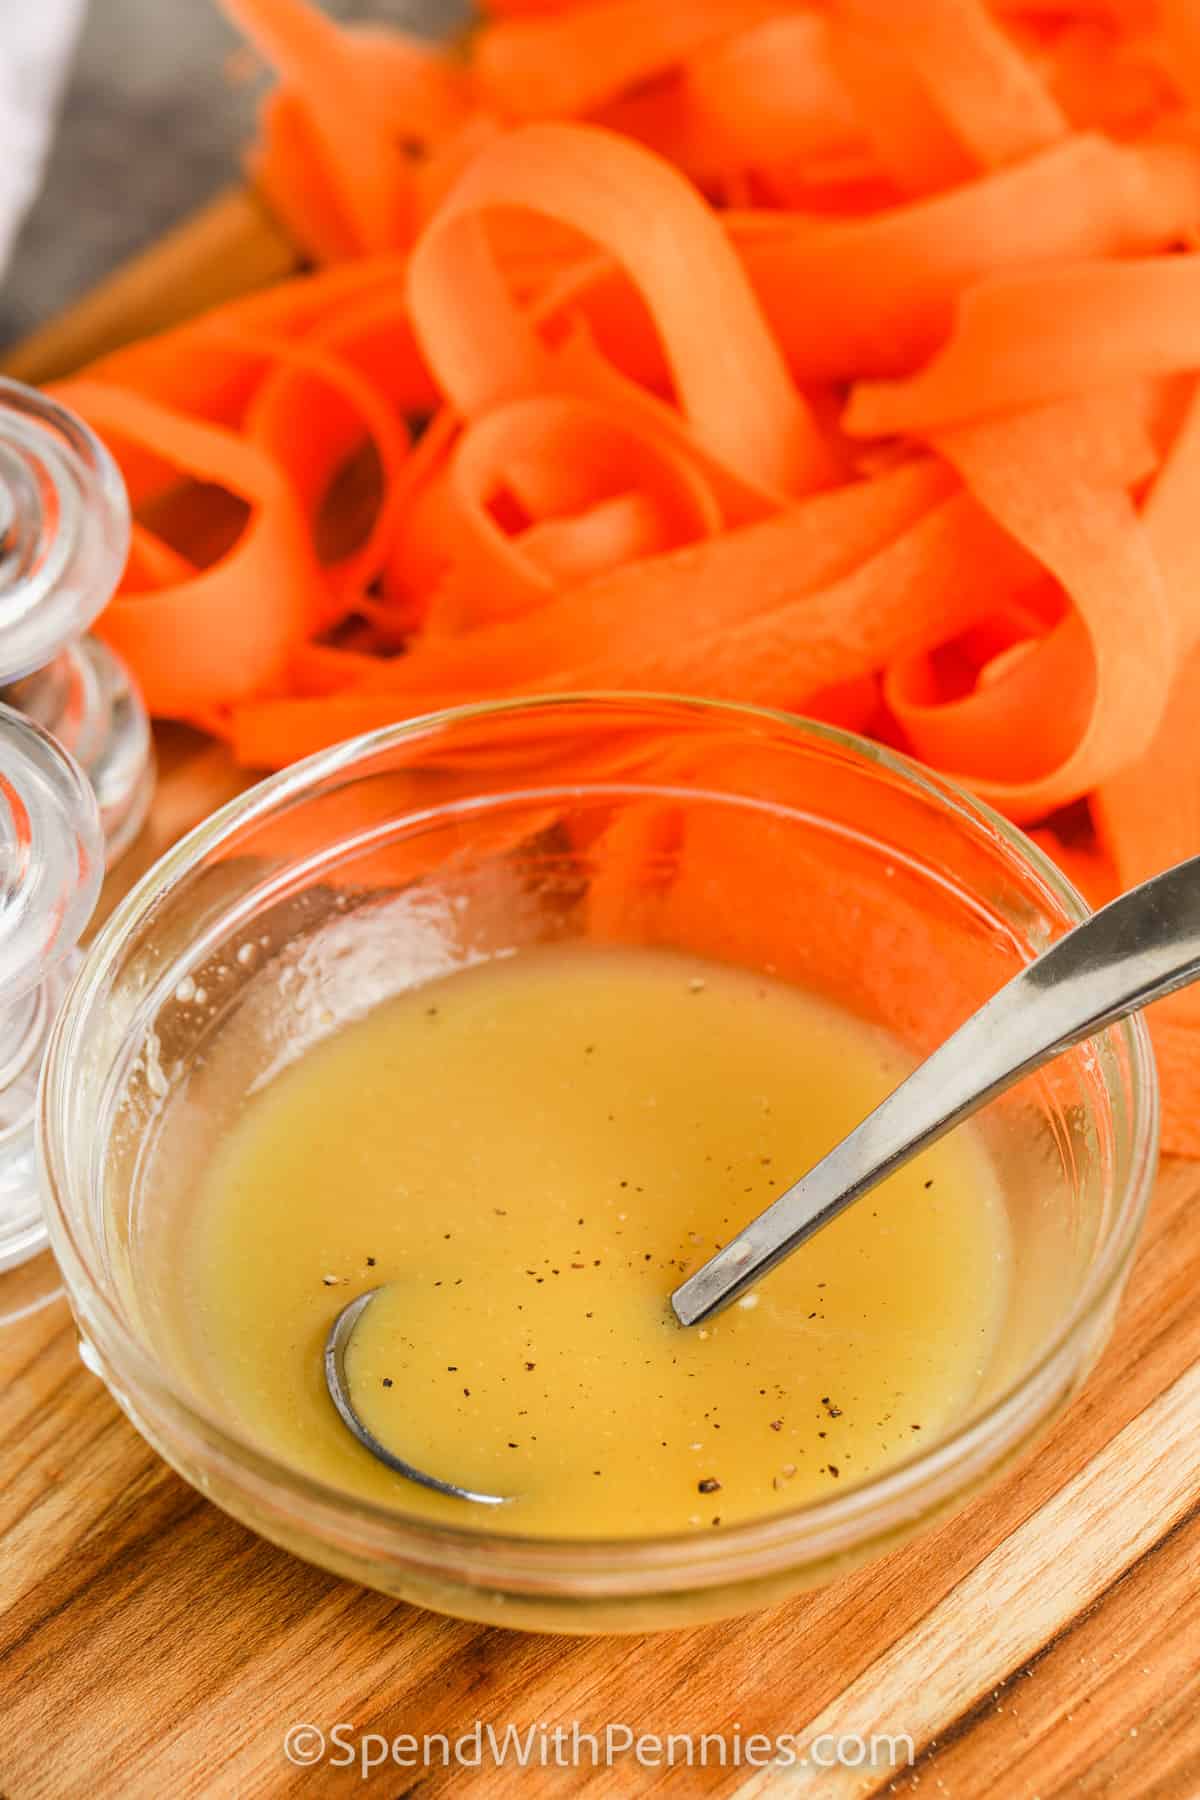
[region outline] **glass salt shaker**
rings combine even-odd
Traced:
[[[16,710],[0,703],[0,1271],[25,1261],[46,1246],[46,1233],[39,1202],[35,1128],[38,1081],[49,1032],[78,957],[76,945],[93,911],[104,871],[104,846],[96,794],[79,766],[52,736]]]
[[[122,477],[108,450],[81,419],[32,388],[0,377],[0,699],[28,716],[66,747],[88,775],[97,795],[109,866],[128,848],[144,820],[153,790],[153,754],[148,718],[136,687],[120,659],[86,631],[116,589],[129,551],[130,515]]]

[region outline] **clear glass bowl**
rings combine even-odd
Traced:
[[[671,946],[761,968],[813,988],[885,1027],[919,1058],[1030,957],[1086,914],[1084,902],[1025,837],[970,798],[879,748],[796,718],[724,705],[644,696],[589,696],[460,709],[356,739],[260,785],[193,832],[142,881],[98,937],[58,1019],[43,1085],[41,1127],[48,1221],[88,1360],[145,1437],[196,1487],[257,1531],[313,1562],[422,1606],[510,1626],[578,1632],[655,1629],[762,1606],[884,1550],[963,1500],[1028,1446],[1076,1393],[1109,1333],[1152,1182],[1156,1150],[1157,1084],[1142,1022],[1119,1024],[991,1105],[979,1120],[1006,1194],[1013,1241],[1012,1297],[1001,1341],[969,1418],[906,1462],[822,1502],[697,1537],[591,1542],[507,1537],[434,1523],[336,1492],[271,1456],[209,1407],[176,1358],[162,1257],[206,1146],[270,1071],[386,996],[472,961],[580,937]],[[719,826],[722,860],[695,854]]]

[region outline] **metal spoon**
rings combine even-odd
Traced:
[[[932,1054],[854,1130],[720,1251],[673,1291],[670,1303],[681,1326],[695,1325],[720,1311],[880,1182],[996,1096],[1065,1050],[1200,976],[1200,862],[1198,856],[1133,889],[1076,927],[1013,978]],[[400,1474],[445,1494],[484,1504],[502,1504],[501,1496],[473,1492],[417,1470],[381,1445],[358,1418],[346,1388],[343,1352],[357,1322],[378,1288],[358,1296],[335,1319],[325,1350],[325,1377],[335,1405],[348,1427],[373,1455]]]
[[[1200,860],[1199,856],[1174,867],[1121,896],[1061,938],[998,991],[841,1142],[671,1294],[671,1305],[681,1325],[695,1325],[720,1311],[876,1185],[989,1101],[1065,1050],[1200,976]]]
[[[361,1293],[341,1310],[331,1325],[324,1349],[324,1373],[329,1394],[341,1418],[358,1441],[376,1458],[395,1472],[421,1485],[448,1496],[489,1506],[504,1504],[509,1497],[470,1490],[428,1474],[397,1456],[379,1441],[360,1418],[351,1401],[345,1368],[345,1354],[355,1328],[367,1307],[381,1290],[378,1286]]]

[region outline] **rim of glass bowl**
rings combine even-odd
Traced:
[[[217,1453],[246,1487],[285,1511],[304,1505],[312,1532],[333,1531],[343,1546],[352,1522],[357,1553],[385,1563],[420,1546],[457,1553],[460,1569],[496,1580],[506,1558],[515,1577],[557,1578],[600,1595],[643,1590],[645,1583],[692,1589],[777,1572],[861,1545],[957,1491],[956,1471],[965,1483],[1000,1461],[1035,1429],[1068,1385],[1093,1323],[1127,1270],[1147,1205],[1157,1158],[1158,1089],[1148,1030],[1138,1014],[1113,1028],[1125,1038],[1129,1073],[1127,1171],[1107,1235],[1075,1305],[1021,1377],[980,1414],[935,1444],[836,1496],[709,1532],[596,1540],[482,1532],[394,1509],[336,1489],[256,1445],[187,1393],[129,1330],[78,1244],[71,1214],[89,1207],[88,1181],[63,1153],[71,1131],[71,1066],[95,994],[152,900],[176,883],[229,834],[331,777],[414,737],[450,734],[464,722],[585,706],[595,712],[721,716],[776,727],[789,736],[849,753],[898,779],[959,818],[968,829],[996,837],[1073,924],[1091,910],[1076,889],[1031,839],[963,788],[868,740],[798,715],[737,703],[655,693],[581,692],[572,694],[482,703],[429,713],[348,740],[267,778],[219,809],[174,845],[133,888],[98,934],[68,992],[49,1044],[39,1108],[39,1144],[49,1236],[83,1330],[94,1341],[105,1369],[135,1397],[149,1396]]]

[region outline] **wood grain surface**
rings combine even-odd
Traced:
[[[572,1640],[508,1633],[435,1617],[334,1580],[255,1538],[188,1488],[147,1448],[78,1358],[72,1323],[49,1257],[0,1279],[0,1788],[4,1800],[157,1800],[161,1797],[461,1793],[465,1795],[796,1794],[830,1800],[887,1793],[961,1800],[1054,1800],[1068,1796],[1196,1800],[1200,1776],[1200,1166],[1164,1168],[1115,1339],[1082,1395],[1040,1449],[936,1531],[832,1586],[761,1615],[658,1638]],[[598,1731],[622,1722],[645,1734],[787,1733],[826,1760],[834,1738],[912,1737],[915,1763],[832,1769],[810,1761],[786,1772],[739,1767],[640,1767],[628,1755],[607,1768],[422,1768],[293,1766],[284,1754],[284,1733],[297,1722],[383,1735],[469,1732],[476,1722]],[[143,262],[133,294],[66,321],[16,361],[23,372],[47,379],[128,335],[131,306],[139,329],[189,311],[211,258],[203,299],[254,285],[291,265],[285,245],[243,205],[230,205]],[[160,732],[161,782],[149,828],[106,892],[104,906],[170,842],[244,783],[221,748],[183,730]]]

